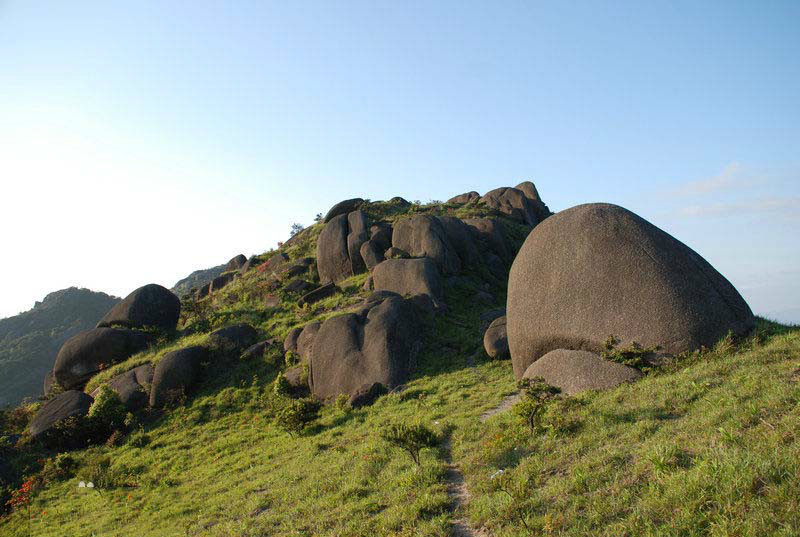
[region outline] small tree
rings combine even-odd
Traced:
[[[438,443],[437,435],[422,423],[414,424],[397,423],[386,426],[381,432],[381,438],[392,446],[398,447],[405,451],[409,454],[416,465],[420,467],[420,453],[423,448],[430,448],[435,447]]]
[[[299,232],[303,231],[304,227],[302,224],[296,223],[291,224],[290,236],[294,236],[298,234]]]
[[[542,418],[547,405],[562,391],[558,388],[550,385],[541,377],[535,377],[530,379],[521,379],[518,385],[523,394],[522,400],[513,407],[513,412],[525,422],[532,432],[536,432],[542,428]]]

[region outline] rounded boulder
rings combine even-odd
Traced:
[[[155,284],[149,284],[135,290],[115,306],[98,322],[97,327],[109,327],[115,325],[119,325],[132,328],[155,327],[168,330],[174,330],[177,325],[181,308],[180,299],[173,293],[161,285]]]
[[[659,345],[665,353],[678,353],[712,345],[729,332],[743,336],[754,328],[754,318],[750,308],[731,283],[693,250],[662,230],[628,210],[612,204],[587,204],[574,207],[547,218],[530,233],[513,263],[509,279],[507,306],[508,339],[515,374],[519,379],[529,366],[549,351],[560,348],[599,351],[610,334],[619,339],[622,347],[636,342],[645,346]]]
[[[565,395],[573,395],[586,390],[599,390],[610,389],[623,383],[635,381],[642,377],[642,373],[637,369],[603,359],[594,352],[558,349],[548,353],[528,367],[524,373],[522,378],[529,378],[542,377],[548,384],[558,387]]]

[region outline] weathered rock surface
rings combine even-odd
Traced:
[[[362,244],[360,250],[360,256],[364,263],[367,270],[371,271],[373,268],[384,260],[384,249],[380,246],[378,242],[373,239],[370,239]]]
[[[152,334],[133,330],[113,328],[95,328],[78,334],[67,340],[61,348],[56,358],[53,371],[54,376],[59,385],[67,390],[83,386],[92,376],[105,367],[123,360],[138,352],[143,351],[153,339]]]
[[[321,322],[316,321],[304,326],[297,340],[297,352],[300,356],[302,362],[308,362],[312,353],[316,337],[321,327]]]
[[[528,367],[523,374],[523,378],[542,377],[549,384],[560,388],[565,395],[573,395],[586,390],[598,390],[609,389],[625,382],[632,382],[642,377],[642,373],[637,369],[603,359],[596,354],[588,351],[558,349],[549,352]]]
[[[131,411],[135,411],[148,406],[149,396],[148,390],[153,381],[154,369],[151,364],[145,364],[114,377],[105,384],[118,394],[122,403]],[[100,386],[91,393],[92,398],[96,398],[102,388]]]
[[[209,352],[207,348],[200,346],[193,346],[170,352],[159,361],[155,368],[150,394],[150,406],[154,408],[160,408],[183,397],[188,389],[197,381],[200,375],[201,363],[209,359]]]
[[[384,253],[385,259],[403,259],[411,257],[407,252],[399,248],[395,247],[389,247]]]
[[[502,226],[497,219],[489,218],[473,218],[464,220],[465,225],[467,225],[472,235],[474,240],[483,245],[484,249],[491,251],[504,260],[511,261],[512,255]]]
[[[311,304],[335,294],[338,289],[334,283],[328,283],[313,290],[302,296],[298,301],[298,305],[302,307],[306,304]]]
[[[437,217],[440,222],[441,222],[450,243],[455,250],[461,262],[461,266],[468,266],[472,264],[480,257],[470,228],[463,220],[453,217],[447,216]]]
[[[340,214],[332,219],[325,225],[318,238],[316,250],[317,254],[317,265],[321,283],[338,283],[354,275],[352,263],[349,256],[348,243],[348,236],[349,232],[346,214]]]
[[[360,253],[362,245],[369,241],[368,234],[364,231],[359,232],[350,232],[347,239],[348,256],[349,256],[352,268],[354,274],[364,273],[367,269],[365,261]]]
[[[317,287],[316,284],[306,281],[302,279],[294,279],[287,284],[284,288],[285,291],[293,293],[305,294],[311,291]]]
[[[539,219],[537,215],[537,209],[532,201],[526,196],[524,192],[515,188],[506,187],[502,187],[488,192],[480,199],[480,201],[506,215],[530,226],[534,226],[539,223]]]
[[[383,253],[392,246],[392,239],[393,229],[391,225],[383,223],[379,223],[370,227],[370,239],[375,242],[382,250]]]
[[[231,272],[227,272],[214,278],[210,283],[208,290],[208,294],[218,291],[227,285],[234,280],[236,273]]]
[[[155,284],[149,284],[135,290],[124,299],[113,307],[98,323],[96,327],[108,327],[114,325],[119,325],[132,328],[155,327],[168,330],[174,330],[177,325],[181,307],[179,298],[165,287]]]
[[[241,357],[244,360],[250,360],[256,358],[262,358],[268,348],[278,344],[275,338],[271,338],[266,340],[255,343],[242,352]]]
[[[427,215],[417,215],[400,219],[395,224],[392,237],[392,246],[408,253],[413,257],[426,257],[431,259],[444,275],[458,273],[461,267],[461,261],[449,239],[446,231],[442,223],[438,218]]]
[[[393,293],[382,293],[370,298],[358,313],[350,313],[327,319],[322,325],[316,337],[311,355],[309,383],[314,396],[323,401],[333,400],[340,394],[354,395],[366,384],[380,383],[390,389],[406,381],[415,364],[420,335],[413,306],[410,302]]]
[[[344,200],[334,205],[328,212],[322,222],[327,223],[337,216],[341,215],[345,215],[357,209],[363,204],[364,200],[360,198],[354,198],[352,199]]]
[[[475,191],[471,191],[453,197],[448,200],[447,199],[447,203],[459,203],[463,204],[468,203],[472,201],[477,200],[481,197],[479,193]]]
[[[386,290],[405,296],[411,296],[419,294],[427,294],[436,301],[441,300],[443,295],[441,278],[434,262],[428,258],[420,258],[416,259],[387,259],[375,267],[372,274],[375,291]]]
[[[645,346],[658,345],[667,353],[676,353],[712,345],[730,330],[737,335],[749,334],[755,324],[752,312],[735,288],[701,256],[665,232],[624,208],[608,204],[586,204],[550,216],[530,233],[511,267],[507,304],[508,338],[515,374],[519,378],[531,364],[551,350],[563,348],[599,351],[609,334],[619,338],[621,347],[637,342]]]
[[[525,195],[532,203],[537,216],[540,222],[542,221],[551,215],[550,210],[541,198],[534,184],[529,181],[525,181],[516,186],[515,188],[523,192]]]
[[[239,270],[245,265],[247,261],[247,257],[242,254],[239,254],[228,261],[225,266],[224,270],[225,272]]]
[[[29,426],[29,430],[32,438],[38,438],[60,422],[70,417],[83,416],[87,415],[93,402],[93,398],[81,391],[73,390],[69,390],[55,396],[43,404],[34,417]]]
[[[366,383],[363,385],[350,395],[348,402],[352,408],[358,408],[370,405],[379,397],[388,392],[387,388],[382,384],[378,382]]]
[[[52,370],[46,374],[43,381],[43,395],[48,396],[53,388],[53,387],[57,385],[53,371]]]
[[[506,329],[506,316],[501,316],[493,321],[489,326],[484,335],[483,341],[485,350],[488,356],[494,359],[505,359],[510,358]]]
[[[303,330],[303,327],[296,327],[291,329],[284,340],[283,347],[284,351],[290,351],[297,352],[298,348],[298,339]]]
[[[208,340],[211,346],[215,348],[225,355],[238,357],[243,351],[258,341],[258,331],[250,325],[245,323],[238,323],[218,329],[210,333]]]

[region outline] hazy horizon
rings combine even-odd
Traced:
[[[321,2],[289,5],[251,2],[223,5],[210,2],[89,2],[78,4],[0,1],[0,166],[4,260],[0,275],[6,286],[0,305],[0,319],[25,311],[50,292],[76,285],[122,297],[147,282],[171,286],[195,270],[218,265],[237,254],[260,254],[288,237],[291,223],[312,224],[314,216],[344,198],[443,200],[469,190],[485,191],[531,179],[552,211],[587,202],[613,202],[634,211],[696,250],[738,288],[755,313],[800,324],[800,157],[800,61],[799,4],[790,2],[705,4],[682,2],[659,5],[587,3],[551,6],[511,2],[499,7],[470,2],[396,5],[352,2],[340,7]]]

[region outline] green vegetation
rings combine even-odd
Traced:
[[[505,304],[505,283],[492,280],[484,267],[475,266],[444,286],[448,313],[427,320],[416,375],[403,388],[378,398],[372,406],[352,409],[346,404],[319,407],[308,399],[294,399],[281,373],[296,361],[269,350],[261,357],[206,364],[202,382],[177,409],[144,413],[136,424],[123,421],[129,435],[65,455],[13,448],[1,438],[24,429],[34,407],[0,413],[0,459],[10,460],[26,477],[37,476],[30,498],[30,515],[19,509],[0,521],[0,535],[19,536],[42,536],[363,536],[447,536],[457,515],[497,537],[540,535],[656,536],[795,535],[800,533],[800,372],[800,331],[760,320],[757,334],[741,342],[726,338],[713,349],[687,354],[649,370],[642,380],[604,392],[562,398],[543,382],[528,383],[521,406],[482,421],[481,415],[518,390],[509,361],[490,361],[483,353],[479,313]],[[283,289],[286,280],[256,268],[194,306],[175,339],[101,372],[86,388],[89,392],[116,374],[146,362],[156,363],[170,350],[206,342],[207,331],[234,322],[250,322],[265,335],[281,339],[293,327],[338,314],[363,300],[365,275],[353,276],[336,295],[301,309]],[[449,211],[447,205],[404,205],[398,201],[368,204],[370,217],[392,219],[403,213]],[[455,465],[464,475],[472,499],[455,514],[448,492],[448,470]],[[320,223],[297,234],[282,250],[293,260],[313,254]],[[477,304],[473,296],[490,281],[494,304]],[[524,238],[524,228],[502,220],[518,245]],[[454,209],[489,214],[479,203]],[[111,400],[101,414],[119,420]],[[270,295],[283,298],[276,307],[263,306]],[[95,488],[78,487],[79,481],[92,482]]]

